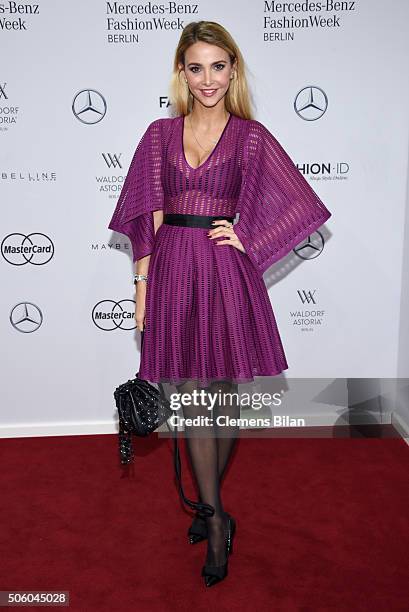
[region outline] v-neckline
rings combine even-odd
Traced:
[[[181,128],[181,144],[182,156],[186,165],[191,171],[195,171],[201,169],[210,159],[213,155],[222,140],[225,133],[233,115],[231,113],[218,140],[210,154],[200,165],[196,167],[192,167],[187,160],[184,149],[183,141],[184,133],[184,129],[185,115],[182,115]]]

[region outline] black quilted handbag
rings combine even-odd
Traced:
[[[165,395],[162,383],[158,383],[159,389],[139,377],[137,372],[135,379],[131,379],[115,388],[114,396],[119,418],[119,448],[120,460],[122,464],[129,464],[133,462],[134,456],[132,436],[145,437],[154,431],[164,423],[167,422],[168,429],[173,430],[174,448],[174,465],[180,496],[187,505],[195,510],[202,516],[211,516],[215,513],[213,506],[204,503],[191,501],[184,494],[181,479],[181,463],[177,437],[177,427],[172,429],[169,425],[168,420],[174,413]],[[143,350],[143,343],[144,331],[141,332],[142,341],[141,350]]]

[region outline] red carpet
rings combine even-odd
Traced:
[[[66,590],[70,592],[70,610],[135,610],[142,612],[187,610],[284,611],[370,610],[409,611],[408,538],[409,495],[408,490],[409,448],[401,439],[240,439],[223,490],[225,507],[237,518],[235,549],[229,564],[229,577],[222,583],[206,590],[200,574],[207,544],[188,545],[186,535],[191,516],[181,506],[173,477],[171,439],[153,437],[137,442],[137,454],[132,477],[125,477],[118,460],[116,435],[1,439],[1,561],[0,590]],[[183,451],[185,494],[195,498],[191,477]]]

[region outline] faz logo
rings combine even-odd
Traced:
[[[6,83],[2,83],[4,84],[0,84],[0,99],[5,99],[7,100],[8,98],[5,91],[6,85]]]
[[[323,236],[319,230],[310,235],[302,242],[293,249],[294,253],[302,259],[306,260],[313,259],[319,256],[323,252],[325,242]]]
[[[76,94],[72,103],[72,112],[77,119],[83,123],[88,124],[95,124],[101,121],[105,116],[107,109],[107,105],[105,99],[100,92],[92,89],[80,90],[77,94]]]
[[[14,329],[23,333],[31,333],[38,330],[43,321],[43,316],[41,310],[36,304],[29,302],[22,302],[15,305],[12,309],[10,315],[10,322]]]
[[[33,265],[45,265],[51,260],[54,254],[54,245],[51,239],[43,233],[32,233],[28,235],[17,233],[6,235],[1,244],[1,253],[4,259],[9,263],[16,266],[20,266],[29,263]]]
[[[303,304],[307,303],[309,304],[311,303],[316,304],[314,297],[316,290],[312,291],[314,292],[303,290],[297,290],[299,297]]]
[[[112,300],[103,300],[96,304],[92,311],[92,319],[95,325],[100,329],[104,331],[112,331],[117,329],[128,330],[136,329],[135,318],[135,301],[128,299],[117,302]]]
[[[121,166],[120,158],[121,154],[117,155],[117,154],[113,155],[109,153],[108,154],[102,153],[102,155],[108,168],[115,168],[120,167],[118,168],[122,169],[122,164]]]

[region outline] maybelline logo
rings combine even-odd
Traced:
[[[40,233],[32,233],[28,235],[17,233],[8,234],[2,241],[1,246],[1,253],[4,259],[9,263],[16,266],[21,266],[29,263],[33,265],[45,265],[51,260],[54,254],[54,245],[51,239],[47,235]]]
[[[107,109],[106,101],[102,94],[96,90],[92,89],[84,89],[75,94],[72,104],[72,110],[75,117],[81,122],[85,124],[95,124],[101,121],[105,116]]]
[[[294,105],[294,109],[297,115],[302,119],[308,121],[315,121],[322,117],[326,111],[328,106],[328,99],[326,94],[319,86],[309,85],[300,90],[295,96]]]
[[[320,310],[313,308],[314,309],[290,311],[290,315],[293,325],[299,327],[301,331],[313,331],[315,327],[319,326],[323,324],[323,318],[325,314],[325,310]],[[299,289],[297,292],[299,299],[303,305],[312,306],[317,304],[316,293],[316,289],[312,290]]]
[[[110,250],[122,251],[132,256],[132,249],[130,241],[127,239],[125,237],[123,242],[118,242],[118,239],[114,242],[104,243],[91,243],[91,251],[100,252],[100,251],[104,252]]]
[[[2,101],[6,101],[9,99],[6,91],[7,83],[2,81],[0,84],[0,131],[6,131],[10,125],[15,124],[17,120],[17,115],[19,111],[19,107],[16,106],[2,105]]]
[[[31,184],[35,183],[39,183],[56,182],[57,178],[55,171],[45,171],[35,170],[23,172],[24,171],[8,171],[2,170],[0,175],[1,181],[8,181],[12,182],[17,181],[25,181]]]
[[[10,322],[14,329],[22,333],[31,333],[38,330],[43,321],[43,316],[40,308],[36,304],[29,302],[22,302],[15,305],[10,312]]]
[[[117,197],[121,191],[125,177],[123,174],[117,175],[112,174],[110,175],[101,175],[96,177],[99,192],[107,193],[110,198]],[[123,167],[120,158],[122,154],[102,153],[102,157],[107,167],[114,170],[122,170]]]
[[[92,311],[92,319],[95,325],[100,329],[104,331],[112,331],[117,329],[128,330],[133,330],[136,328],[135,321],[135,301],[128,299],[119,301],[107,300],[103,300],[96,304]]]
[[[40,13],[39,8],[39,4],[23,3],[9,0],[9,2],[0,4],[0,14],[4,15],[8,15],[8,17],[0,17],[0,31],[27,31],[27,21],[21,17],[22,14],[27,15],[37,15]]]

